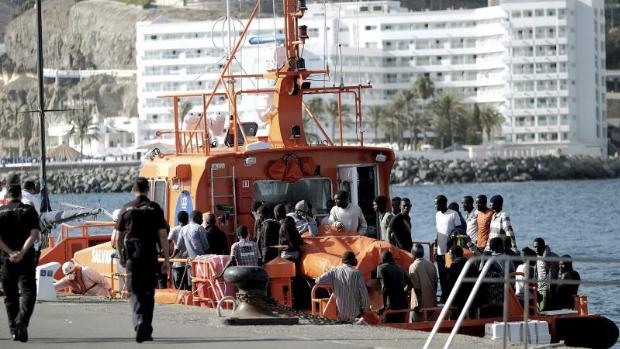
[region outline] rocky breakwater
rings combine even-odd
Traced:
[[[620,178],[620,158],[605,159],[586,157],[547,156],[545,157],[502,159],[498,158],[479,160],[431,160],[423,158],[402,158],[397,160],[391,175],[391,183],[404,186],[429,183],[439,184],[450,183],[495,182],[541,180],[590,179]]]
[[[52,169],[48,169],[47,178],[48,188],[49,192],[54,194],[75,193],[93,193],[116,192],[130,192],[134,179],[138,176],[139,170],[137,166],[123,166],[121,167],[99,167]],[[38,180],[38,171],[34,170],[20,170],[16,171],[6,171],[5,174],[14,173],[19,173],[23,181],[26,180]]]

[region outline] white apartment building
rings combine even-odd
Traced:
[[[409,12],[396,1],[379,1],[324,4],[311,4],[301,23],[308,26],[310,38],[303,49],[306,66],[316,68],[329,66],[331,73],[327,79],[313,82],[314,86],[371,82],[374,88],[363,93],[364,106],[382,105],[400,90],[408,89],[422,73],[428,75],[438,90],[450,90],[462,95],[465,103],[492,103],[505,117],[505,124],[490,144],[470,148],[473,156],[515,156],[564,153],[606,156],[605,56],[603,0],[504,0],[497,6],[468,10]],[[150,140],[153,129],[171,129],[170,102],[155,97],[174,91],[207,91],[212,87],[223,62],[225,41],[224,27],[218,22],[169,23],[154,21],[137,23],[137,56],[139,111],[142,134],[137,137],[138,143]],[[252,46],[247,44],[238,57],[247,73],[258,72],[275,65],[273,44]],[[282,20],[262,17],[252,25],[250,35],[274,35],[274,21],[278,26]],[[249,99],[242,107],[247,118],[256,118],[256,105],[263,109],[267,102]],[[375,134],[366,125],[366,138]]]

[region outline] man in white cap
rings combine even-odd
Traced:
[[[287,215],[293,218],[295,222],[295,225],[299,233],[302,234],[306,232],[310,232],[312,236],[318,236],[318,227],[317,223],[314,218],[310,217],[309,207],[305,200],[301,200],[295,204],[295,211],[290,213]]]
[[[68,287],[73,294],[96,296],[100,296],[111,297],[111,288],[105,277],[100,274],[96,271],[90,268],[78,264],[71,261],[63,263],[62,270],[65,276],[65,277],[53,284],[57,292]]]

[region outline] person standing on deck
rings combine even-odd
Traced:
[[[186,248],[189,258],[195,258],[198,256],[207,254],[209,250],[209,244],[206,231],[204,227],[202,227],[202,211],[194,210],[191,215],[191,220],[187,225],[182,228],[178,242],[178,249]]]
[[[401,202],[401,198],[397,196],[396,196],[391,199],[392,207],[392,213],[394,216],[400,213]]]
[[[483,250],[486,248],[489,239],[490,227],[491,222],[493,217],[494,211],[487,207],[487,197],[484,195],[478,195],[476,199],[476,210],[477,208],[476,221],[478,230],[477,233],[477,240],[475,244],[478,249]]]
[[[411,302],[410,307],[414,310],[411,317],[412,321],[420,321],[420,309],[433,308],[437,306],[437,271],[433,263],[424,259],[424,247],[419,244],[415,244],[411,252],[414,258],[413,262],[409,268],[409,277],[412,283]]]
[[[375,210],[377,219],[376,220],[377,233],[378,233],[377,239],[380,240],[389,242],[389,235],[388,230],[389,224],[391,220],[394,216],[391,211],[388,211],[387,206],[387,197],[383,196],[377,196],[373,201],[373,209]]]
[[[24,187],[22,191],[22,203],[30,202],[37,212],[40,215],[40,210],[41,202],[40,198],[36,194],[36,186],[35,182],[31,180],[24,181]]]
[[[259,208],[259,213],[261,224],[259,228],[259,232],[257,235],[257,243],[260,250],[263,264],[264,264],[278,257],[279,252],[277,248],[271,247],[279,244],[279,236],[280,222],[276,220],[269,206],[264,205]]]
[[[329,219],[329,224],[334,228],[341,231],[354,232],[358,232],[361,236],[366,232],[367,224],[364,216],[360,207],[354,204],[349,202],[349,194],[345,191],[339,191],[334,198],[336,205],[331,209]]]
[[[376,273],[381,285],[381,289],[383,297],[383,310],[400,310],[408,308],[407,295],[408,291],[412,289],[411,281],[400,266],[396,265],[391,251],[387,250],[382,253],[381,259],[381,263],[377,268]],[[394,314],[386,314],[384,320],[387,323],[400,323],[404,322],[406,313],[396,313]],[[403,213],[401,208],[401,214]]]
[[[216,224],[217,220],[215,214],[209,212],[202,216],[207,218],[205,220],[206,225],[204,226],[209,247],[207,253],[210,254],[223,255],[227,255],[230,253],[226,235]]]
[[[232,245],[230,254],[231,258],[224,270],[232,263],[236,263],[237,266],[259,266],[261,261],[259,247],[255,242],[248,239],[249,234],[247,226],[240,225],[237,230],[237,235],[239,240]]]
[[[178,249],[178,242],[181,235],[180,233],[183,227],[189,223],[189,214],[185,211],[179,211],[177,215],[177,221],[180,223],[171,230],[168,236],[169,243],[173,248],[172,257],[180,259],[188,257],[187,250],[183,244],[183,250]],[[172,273],[174,285],[176,289],[190,290],[190,286],[187,267],[185,262],[174,262],[172,265]]]
[[[281,253],[281,257],[288,260],[293,262],[298,263],[300,259],[303,245],[303,240],[296,227],[294,220],[290,216],[286,216],[281,224],[279,232],[279,244],[286,247]]]
[[[559,266],[558,262],[542,261],[544,260],[536,260],[535,277],[538,281],[538,287],[539,299],[538,297],[539,308],[541,311],[550,310],[552,307],[552,301],[551,297],[555,288],[549,282],[549,280],[554,280],[558,279],[559,271]],[[558,255],[551,251],[550,247],[546,244],[544,239],[540,237],[534,239],[532,248],[536,251],[537,256],[542,257],[558,257]]]
[[[39,218],[34,208],[21,203],[21,196],[22,190],[20,184],[12,184],[12,181],[8,180],[7,197],[9,202],[0,209],[0,273],[8,322],[13,341],[28,342],[28,326],[35,304],[37,294],[35,276],[35,254],[34,243],[39,237]]]
[[[496,195],[491,198],[491,208],[494,212],[490,225],[489,240],[496,237],[509,238],[511,242],[511,249],[513,253],[518,254],[519,252],[517,248],[516,239],[511,223],[509,215],[503,210],[503,199],[501,195]],[[491,250],[487,242],[487,250]]]
[[[443,195],[438,195],[435,200],[435,206],[437,211],[436,216],[436,228],[437,232],[436,245],[436,259],[440,284],[442,291],[441,299],[444,303],[448,296],[447,289],[447,270],[445,262],[445,256],[448,252],[448,245],[450,234],[456,228],[461,226],[461,221],[459,215],[455,211],[448,209],[448,205],[447,198]]]
[[[401,201],[401,206],[400,213],[395,216],[391,221],[388,228],[389,240],[390,243],[395,246],[406,251],[411,251],[413,244],[412,240],[411,221],[409,214],[412,206],[410,200],[404,197]]]
[[[167,274],[169,267],[168,245],[167,234],[168,226],[162,209],[157,203],[149,200],[146,195],[149,191],[149,181],[143,177],[138,177],[135,182],[132,189],[135,199],[125,204],[121,210],[115,229],[125,236],[124,240],[124,261],[127,271],[127,281],[130,294],[129,299],[133,314],[133,323],[136,334],[135,341],[139,343],[152,340],[152,320],[153,316],[155,288],[158,273],[157,244],[159,243],[165,260],[161,265],[161,274]]]
[[[465,219],[466,223],[466,234],[474,244],[476,244],[478,232],[477,216],[478,212],[474,207],[474,201],[472,196],[464,196],[462,204],[463,209],[466,213]]]
[[[326,272],[315,280],[316,284],[324,284],[332,286],[334,296],[336,300],[339,320],[352,322],[361,316],[370,309],[368,291],[362,273],[355,268],[358,262],[353,252],[347,250],[342,257],[342,265]]]

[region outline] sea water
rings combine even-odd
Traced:
[[[456,202],[460,204],[464,195],[476,196],[483,193],[489,198],[500,193],[504,199],[504,209],[510,216],[519,248],[531,245],[534,238],[543,237],[552,250],[559,255],[618,258],[620,249],[620,180],[556,181],[511,183],[496,183],[429,185],[406,187],[393,186],[390,194],[410,198],[412,202],[412,233],[414,241],[432,241],[435,237],[435,210],[433,201],[436,195],[445,194],[450,202]],[[580,293],[587,294],[589,299],[589,311],[601,313],[620,324],[620,286],[594,286],[585,284],[580,287]],[[51,199],[54,209],[59,208],[59,203],[63,202],[90,207],[103,207],[111,211],[119,207],[131,198],[131,194],[76,194],[52,195]],[[620,265],[600,263],[590,264],[576,262],[573,267],[580,273],[583,280],[607,281],[620,280]]]

